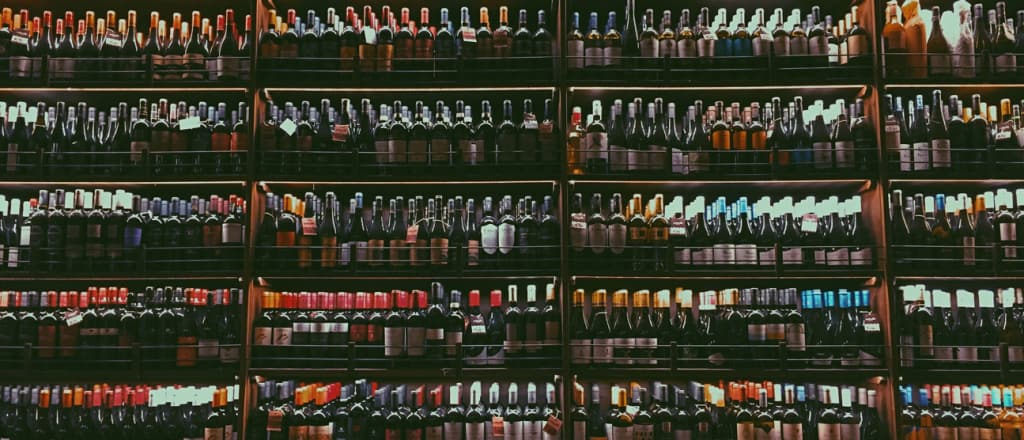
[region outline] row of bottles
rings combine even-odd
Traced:
[[[847,105],[842,98],[827,107],[822,99],[805,108],[802,96],[785,105],[778,96],[765,103],[754,102],[742,108],[739,102],[716,101],[705,110],[704,101],[698,100],[684,109],[671,102],[659,97],[645,105],[641,97],[625,103],[617,98],[611,105],[607,125],[603,102],[595,100],[584,124],[582,108],[574,107],[568,135],[568,161],[571,174],[634,174],[646,176],[664,174],[689,176],[706,175],[742,175],[795,174],[802,175],[840,171],[861,175],[872,169],[877,159],[875,135],[871,122],[865,117],[863,99]]]
[[[239,413],[240,409],[238,386],[168,386],[95,384],[91,385],[4,386],[0,392],[0,433],[12,440],[26,440],[50,438],[103,438],[107,436],[117,436],[121,438],[161,438],[179,440],[203,438],[213,440],[237,440],[240,423]]]
[[[146,368],[191,367],[237,367],[240,360],[242,291],[238,289],[210,289],[162,287],[149,287],[139,290],[115,287],[91,287],[83,291],[0,291],[0,346],[7,356],[4,364],[15,369],[25,357],[23,351],[26,345],[32,345],[31,357],[44,367],[51,365],[53,361],[67,361],[54,366],[77,369],[83,362],[97,364],[120,362],[132,359],[135,344],[141,345],[140,359]]]
[[[1024,189],[1009,190],[1002,188],[993,191],[986,191],[971,198],[966,193],[926,195],[920,193],[905,198],[902,190],[895,190],[891,193],[889,234],[892,254],[898,262],[909,263],[909,270],[959,270],[968,272],[983,271],[1020,270],[1024,265],[1024,234],[1018,235],[1018,228],[1024,228]]]
[[[467,388],[461,383],[446,385],[380,384],[360,379],[351,384],[329,383],[304,384],[293,381],[264,381],[258,384],[257,402],[249,417],[249,438],[332,439],[382,440],[388,438],[422,439],[426,438],[480,440],[505,437],[527,440],[558,440],[563,417],[554,383],[492,383],[485,389],[481,381],[472,382]]]
[[[371,5],[365,5],[360,16],[355,7],[346,7],[343,17],[336,13],[335,8],[327,8],[326,19],[321,19],[313,9],[308,10],[305,19],[298,17],[295,10],[289,9],[285,18],[278,16],[275,10],[270,10],[267,29],[259,36],[260,56],[270,58],[271,70],[294,70],[300,73],[318,71],[357,71],[364,72],[421,71],[426,78],[433,69],[446,70],[442,67],[458,58],[471,64],[466,67],[495,69],[504,65],[499,59],[522,58],[515,62],[550,69],[557,38],[547,30],[546,11],[536,11],[536,22],[530,24],[527,9],[519,9],[517,29],[510,27],[508,6],[500,6],[497,23],[491,21],[488,8],[480,8],[478,27],[474,26],[469,7],[461,7],[458,24],[445,8],[440,8],[439,21],[431,25],[430,8],[425,7],[420,10],[418,23],[408,8],[402,8],[397,15],[388,5],[382,6],[379,17]]]
[[[860,26],[858,7],[854,5],[849,13],[835,21],[831,15],[821,16],[820,6],[813,6],[810,14],[805,15],[797,8],[787,16],[781,8],[776,8],[768,18],[764,8],[757,8],[749,19],[744,8],[736,9],[731,17],[725,8],[721,8],[712,16],[710,8],[701,7],[695,26],[691,27],[690,9],[682,9],[676,27],[670,9],[657,16],[654,9],[645,9],[638,27],[635,1],[627,1],[624,23],[618,25],[616,12],[609,12],[603,32],[598,28],[598,12],[590,12],[585,35],[580,25],[581,12],[574,12],[569,36],[568,61],[570,69],[600,69],[609,67],[645,67],[658,66],[651,59],[665,58],[674,67],[693,69],[704,68],[765,68],[756,64],[758,59],[778,58],[778,67],[809,68],[871,63],[871,38],[866,29]]]
[[[0,195],[0,234],[3,247],[1,267],[7,271],[28,270],[47,273],[78,272],[167,271],[185,268],[208,270],[240,264],[243,255],[246,232],[245,199],[235,195],[224,198],[213,194],[208,200],[194,195],[187,199],[154,197],[150,199],[121,190],[116,191],[76,189],[72,191],[58,190],[40,190],[37,198],[25,199]]]
[[[731,203],[723,196],[707,204],[704,196],[695,196],[688,205],[683,196],[674,196],[666,208],[663,194],[656,194],[645,205],[642,194],[634,194],[625,207],[621,193],[613,193],[606,211],[600,194],[592,194],[589,213],[583,210],[583,194],[576,193],[571,200],[570,256],[580,267],[599,268],[621,267],[621,263],[630,263],[633,270],[659,272],[685,270],[745,268],[773,269],[779,266],[796,268],[809,267],[841,269],[853,267],[869,268],[874,265],[872,238],[862,217],[860,195],[842,201],[836,196],[816,200],[810,196],[794,204],[791,196],[785,196],[774,203],[765,195],[752,206],[744,196]]]
[[[357,109],[349,98],[343,98],[338,109],[333,107],[328,99],[321,100],[319,110],[311,106],[309,101],[302,101],[298,107],[287,101],[282,108],[269,100],[265,120],[258,128],[261,147],[267,153],[263,161],[275,172],[284,173],[309,172],[330,173],[337,169],[327,167],[355,167],[353,171],[372,173],[382,167],[404,166],[406,171],[421,173],[455,167],[483,170],[514,166],[518,173],[522,164],[542,164],[554,171],[560,154],[555,126],[556,110],[551,99],[545,99],[542,114],[535,113],[533,100],[528,98],[522,101],[521,111],[515,110],[511,99],[503,99],[499,122],[489,100],[482,100],[478,108],[468,105],[462,99],[452,102],[437,100],[433,109],[422,101],[416,101],[412,107],[399,100],[377,106],[369,99],[362,99]]]
[[[902,438],[918,438],[927,437],[953,439],[988,438],[1020,438],[1024,433],[1024,389],[1019,385],[970,385],[965,384],[924,384],[919,386],[909,385],[898,387],[898,397],[902,406],[898,410]]]
[[[978,289],[979,290],[956,289],[952,292],[938,288],[929,289],[923,285],[900,286],[903,298],[903,313],[899,327],[900,362],[903,367],[953,367],[961,369],[998,369],[1001,362],[1018,363],[1024,362],[1024,331],[1019,324],[1024,314],[1024,297],[1020,288]],[[1003,344],[1007,346],[1006,359],[999,346]]]
[[[172,102],[164,98],[151,102],[142,97],[136,107],[123,101],[105,111],[99,103],[91,104],[83,101],[69,105],[62,100],[51,106],[42,101],[31,107],[24,102],[8,103],[0,102],[0,145],[7,145],[7,153],[0,158],[0,165],[7,174],[61,176],[69,173],[77,175],[117,176],[123,173],[136,174],[145,173],[159,176],[242,174],[246,171],[245,154],[250,148],[250,131],[248,105],[241,101],[231,110],[224,101],[214,105],[201,100],[191,105],[184,101]]]
[[[970,103],[965,103],[955,94],[944,102],[941,90],[935,90],[929,107],[921,94],[907,99],[904,107],[902,97],[885,96],[888,113],[885,123],[885,143],[891,170],[915,175],[949,177],[962,174],[975,175],[992,172],[993,165],[998,164],[999,172],[1017,172],[1024,168],[1024,155],[1020,152],[1024,141],[1021,118],[1021,107],[1024,103],[1015,104],[1009,99],[1001,99],[998,106],[986,104],[979,93],[972,95]]]
[[[758,438],[853,440],[878,440],[886,437],[886,430],[879,412],[880,400],[876,389],[848,385],[800,384],[738,380],[707,383],[691,382],[682,386],[671,385],[658,381],[652,382],[650,390],[641,383],[631,382],[628,386],[593,384],[588,402],[584,386],[574,383],[573,406],[569,415],[574,438],[622,440],[672,438],[729,439],[750,440]]]
[[[347,216],[334,192],[328,192],[323,200],[309,191],[302,200],[287,193],[281,200],[268,192],[267,205],[257,236],[257,259],[268,268],[310,270],[410,270],[414,271],[504,269],[548,267],[558,260],[560,231],[552,196],[534,198],[528,195],[514,203],[510,194],[499,198],[484,197],[479,211],[474,198],[436,196],[393,197],[385,207],[384,196],[375,196],[370,210],[364,209],[362,191],[349,200]]]
[[[922,10],[919,0],[907,0],[900,6],[896,0],[889,0],[885,8],[886,21],[882,30],[886,72],[888,76],[898,79],[961,79],[992,78],[1011,79],[1020,75],[1019,67],[1024,61],[1024,9],[1017,11],[1017,28],[1005,1],[995,2],[995,8],[986,10],[984,4],[979,2],[972,5],[966,0],[952,1],[952,10],[942,10],[948,3],[932,6],[930,10]]]
[[[278,366],[295,364],[338,367],[355,358],[358,366],[376,366],[385,360],[409,359],[408,366],[447,366],[457,359],[467,365],[552,366],[557,364],[560,339],[560,308],[554,284],[547,284],[543,299],[539,297],[537,285],[525,285],[525,297],[519,297],[519,284],[509,285],[505,294],[500,288],[485,292],[470,290],[465,298],[462,290],[447,291],[441,283],[435,282],[430,285],[430,297],[425,290],[400,290],[368,292],[263,292],[262,310],[254,322],[254,358],[257,365]]]
[[[182,20],[182,13],[174,12],[169,23],[155,11],[151,13],[148,34],[144,35],[137,23],[137,11],[129,10],[126,18],[117,19],[117,11],[107,11],[105,19],[88,10],[76,23],[74,11],[68,11],[54,23],[51,10],[42,11],[42,17],[29,18],[30,10],[24,9],[14,16],[10,8],[4,8],[0,17],[0,77],[14,79],[48,79],[52,81],[142,81],[236,81],[249,79],[251,16],[245,16],[245,31],[241,33],[232,8],[216,16],[216,22],[212,24],[197,11],[191,13],[191,23]],[[50,61],[44,66],[43,58]]]
[[[574,291],[569,317],[569,333],[573,364],[601,366],[616,365],[702,367],[721,367],[725,365],[752,365],[778,366],[783,356],[781,345],[785,344],[785,355],[791,367],[879,367],[884,351],[879,315],[873,311],[868,290],[801,290],[799,303],[796,288],[755,288],[694,291],[677,287],[673,296],[668,289],[652,292],[648,290],[634,291],[631,299],[628,289],[616,290],[610,297],[606,289],[596,289],[589,297],[582,288]]]

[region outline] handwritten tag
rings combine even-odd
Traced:
[[[120,48],[123,46],[123,42],[121,34],[115,30],[109,28],[104,35],[104,44]]]
[[[864,321],[864,328],[866,332],[880,332],[881,330],[880,320],[878,316],[874,311],[869,313],[865,314]]]
[[[504,432],[503,417],[495,416],[492,419],[492,435],[496,438],[500,437],[504,437]]]
[[[195,116],[183,119],[179,121],[179,130],[184,131],[196,129],[201,126],[201,121],[199,117]]]
[[[554,436],[559,434],[562,426],[562,421],[554,416],[549,416],[546,423],[543,428],[543,431],[548,434]]]
[[[419,225],[412,225],[407,230],[406,242],[411,244],[416,242],[418,234],[419,229]]]
[[[72,310],[65,313],[64,318],[67,326],[69,327],[77,325],[81,323],[83,319],[83,314],[80,310]]]
[[[27,29],[18,29],[13,32],[10,40],[12,44],[16,44],[23,45],[28,47],[30,42],[29,34]]]
[[[282,122],[278,127],[283,131],[289,136],[291,136],[296,132],[297,126],[294,121],[289,119]]]
[[[802,217],[803,221],[801,223],[801,232],[809,233],[813,233],[817,231],[818,227],[818,219],[817,215],[813,214],[807,214]]]
[[[475,43],[477,41],[476,34],[475,30],[471,29],[463,29],[461,33],[462,40],[465,42]]]
[[[280,432],[282,429],[282,424],[284,415],[283,411],[279,410],[272,410],[268,412],[267,428],[265,429],[269,432]]]

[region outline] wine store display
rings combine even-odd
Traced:
[[[624,263],[631,266],[633,272],[666,272],[739,268],[774,270],[780,267],[816,267],[822,269],[872,268],[874,264],[872,240],[861,215],[861,198],[857,195],[841,201],[837,195],[817,200],[812,196],[795,203],[789,195],[774,203],[766,196],[750,206],[746,197],[740,197],[731,203],[723,196],[708,204],[704,196],[697,196],[687,205],[683,196],[675,196],[666,207],[664,195],[656,194],[645,204],[640,193],[625,201],[620,193],[611,194],[607,211],[603,207],[601,194],[592,194],[589,214],[582,209],[582,194],[573,194],[571,210],[571,256],[581,269],[604,266],[621,270]]]
[[[526,194],[513,204],[513,196],[484,197],[479,211],[474,198],[435,196],[410,196],[407,201],[401,196],[392,197],[385,206],[383,196],[375,196],[370,210],[364,209],[364,195],[359,191],[350,199],[346,216],[336,193],[328,192],[323,200],[310,192],[302,200],[289,194],[280,199],[272,194],[267,195],[268,205],[256,238],[261,263],[271,270],[281,270],[283,265],[301,271],[337,271],[341,270],[430,273],[434,271],[493,270],[543,268],[558,261],[560,229],[551,195],[535,198]]]
[[[798,292],[795,288],[754,288],[695,291],[677,288],[673,294],[667,289],[657,291],[639,290],[630,295],[627,289],[616,290],[611,296],[606,289],[595,290],[588,301],[584,289],[574,291],[568,318],[573,364],[601,366],[616,365],[702,367],[715,367],[759,364],[769,366],[788,364],[790,368],[839,366],[846,368],[881,366],[884,350],[879,315],[872,309],[869,290],[806,290]]]
[[[567,155],[571,174],[649,176],[653,175],[750,177],[818,174],[831,175],[838,173],[860,177],[875,166],[877,152],[874,130],[864,115],[864,103],[860,98],[848,106],[842,98],[827,106],[819,99],[805,109],[802,96],[786,104],[778,97],[762,104],[754,102],[742,107],[739,102],[716,101],[705,110],[704,101],[698,100],[686,107],[678,106],[659,97],[645,104],[640,97],[624,104],[622,100],[606,103],[595,100],[584,124],[581,109],[575,107],[571,120]]]
[[[960,174],[983,177],[998,177],[1020,172],[1024,167],[1024,128],[1021,124],[1021,109],[1024,99],[1018,104],[1006,98],[998,100],[999,106],[987,104],[979,93],[971,95],[971,102],[964,102],[956,95],[950,95],[948,101],[943,101],[942,90],[935,90],[929,103],[921,94],[907,99],[904,107],[902,97],[885,96],[889,112],[885,124],[885,142],[889,159],[889,168],[896,173],[917,177],[921,176],[950,177]]]
[[[450,75],[472,81],[472,77],[466,77],[461,73],[498,72],[534,76],[540,79],[551,79],[557,37],[546,29],[550,26],[546,10],[529,11],[523,8],[518,11],[517,28],[512,29],[507,5],[498,8],[498,20],[492,22],[489,9],[483,6],[479,11],[478,27],[473,23],[470,8],[461,7],[457,23],[447,7],[432,11],[426,7],[420,9],[418,19],[408,7],[396,12],[386,5],[382,6],[379,15],[373,6],[365,5],[360,15],[353,6],[345,7],[343,18],[333,7],[326,10],[326,20],[318,16],[316,10],[308,10],[304,19],[293,9],[287,10],[285,17],[278,16],[276,10],[269,10],[268,28],[259,35],[259,50],[261,59],[266,59],[268,67],[260,69],[270,79],[282,74],[295,75],[315,81],[315,74],[364,74],[383,73],[383,78],[392,78],[391,72],[405,73],[410,76],[392,76],[398,78],[430,80],[439,75]],[[435,24],[431,24],[431,12],[440,13],[434,16]]]
[[[114,272],[122,271],[163,272],[187,268],[199,271],[225,270],[241,265],[246,235],[245,199],[234,195],[224,198],[213,194],[207,200],[194,195],[187,200],[172,196],[169,200],[158,197],[146,198],[120,189],[113,193],[99,189],[92,191],[80,189],[69,191],[59,189],[52,191],[40,190],[38,197],[29,199],[11,198],[0,194],[0,214],[3,218],[4,244],[2,269],[6,272],[25,271],[45,273]]]
[[[358,109],[349,98],[343,98],[338,109],[327,99],[322,99],[318,110],[303,100],[298,107],[287,101],[282,108],[270,100],[267,104],[267,118],[258,128],[263,157],[262,168],[272,174],[289,175],[295,173],[331,174],[341,170],[368,175],[395,174],[407,177],[407,173],[425,174],[458,172],[469,173],[515,172],[516,176],[537,171],[525,171],[522,167],[538,167],[552,177],[560,167],[561,141],[555,126],[556,110],[551,99],[545,99],[542,109],[534,107],[532,99],[524,99],[515,108],[511,99],[501,101],[501,113],[497,113],[489,100],[481,100],[478,106],[469,105],[463,100],[448,102],[439,99],[432,107],[424,101],[383,103],[378,104],[363,98]]]
[[[901,386],[898,390],[901,406],[898,410],[901,421],[901,434],[903,438],[917,436],[924,432],[934,432],[936,436],[959,438],[976,436],[980,438],[1014,438],[1020,435],[1024,392],[1019,385],[969,385],[965,384],[929,384]]]
[[[66,11],[62,19],[49,11],[31,11],[24,9],[13,15],[11,8],[3,8],[0,18],[7,35],[0,34],[3,67],[0,77],[6,80],[34,80],[43,84],[66,83],[167,82],[216,83],[245,81],[249,77],[252,27],[251,16],[244,16],[244,32],[237,21],[233,8],[217,15],[213,24],[198,11],[191,12],[191,23],[178,12],[171,14],[169,23],[157,10],[150,13],[148,33],[144,34],[138,23],[138,13],[134,10],[127,11],[126,18],[117,19],[117,11],[111,10],[99,18],[94,11],[80,12],[76,23],[76,11]],[[42,17],[30,16],[42,12]]]
[[[800,384],[746,381],[712,383],[691,382],[680,387],[655,380],[649,389],[636,381],[627,386],[595,384],[591,386],[589,400],[585,388],[577,383],[574,387],[573,406],[570,413],[574,433],[583,438],[607,437],[612,439],[655,438],[747,439],[756,437],[795,439],[886,439],[886,428],[880,415],[878,390],[850,385]]]
[[[169,287],[148,287],[141,291],[122,287],[91,287],[82,291],[2,291],[0,297],[0,347],[5,353],[3,363],[6,368],[17,367],[25,357],[22,352],[29,349],[33,367],[72,369],[87,365],[93,367],[122,367],[136,358],[147,368],[223,367],[236,368],[240,360],[242,289],[206,289]]]
[[[539,285],[525,284],[520,297],[520,285],[514,284],[488,292],[451,290],[447,292],[440,282],[430,284],[430,292],[423,290],[395,290],[388,292],[263,292],[261,313],[254,322],[253,355],[256,366],[344,367],[354,363],[356,367],[406,366],[449,366],[460,363],[471,366],[511,366],[554,367],[558,362],[561,337],[559,303],[554,284],[547,284],[545,292],[538,292]]]
[[[250,131],[248,105],[241,101],[229,108],[226,102],[210,104],[204,101],[189,103],[161,98],[150,103],[145,97],[137,105],[121,102],[104,109],[103,104],[80,102],[70,105],[60,100],[53,106],[42,101],[31,107],[24,102],[8,103],[0,102],[0,144],[7,144],[7,153],[0,160],[0,166],[8,176],[98,176],[116,178],[122,174],[158,176],[188,176],[243,175],[246,167],[245,155],[250,147]]]
[[[901,7],[896,0],[889,0],[885,8],[886,21],[882,30],[886,74],[894,80],[940,80],[954,78],[963,80],[1008,79],[1019,78],[1024,59],[1024,9],[1018,10],[1016,28],[1007,1],[994,2],[994,9],[986,9],[986,4],[979,2],[972,6],[968,1],[940,2],[923,11],[920,1],[904,1]],[[1019,6],[1018,2],[1009,2],[1009,6]]]
[[[231,439],[237,437],[238,417],[240,409],[238,385],[222,387],[123,385],[96,384],[91,386],[85,385],[3,386],[0,410],[5,416],[0,419],[0,432],[12,440],[25,440],[45,438],[101,438],[107,435],[114,435],[126,438],[159,437],[174,439]]]
[[[966,194],[926,196],[920,193],[904,198],[902,190],[896,190],[891,194],[890,251],[899,263],[907,263],[903,269],[908,271],[951,270],[967,273],[1009,272],[1021,270],[1024,265],[1024,235],[1017,235],[1018,224],[1024,224],[1024,189],[1009,190],[1001,188],[974,196],[973,200]]]
[[[251,415],[249,438],[285,433],[294,438],[359,438],[374,439],[394,436],[425,436],[451,438],[481,439],[503,433],[524,438],[554,440],[558,438],[563,416],[555,383],[491,383],[486,389],[478,380],[467,387],[460,383],[448,385],[384,384],[360,379],[348,384],[332,383],[303,384],[292,381],[264,381],[258,384],[258,402]]]
[[[1020,288],[1011,287],[991,290],[985,289],[974,290],[957,289],[953,292],[937,288],[929,289],[922,285],[909,285],[900,287],[903,298],[903,314],[899,328],[900,363],[906,367],[977,369],[998,369],[1001,363],[1024,363],[1024,334],[1019,323],[1024,312],[1024,298]]]

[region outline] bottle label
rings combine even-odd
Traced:
[[[467,240],[467,266],[479,266],[480,262],[480,240]]]
[[[868,53],[869,44],[865,35],[863,34],[855,34],[849,36],[846,38],[847,50],[850,58],[857,57]]]
[[[405,327],[385,327],[384,332],[384,346],[385,356],[390,357],[402,356],[406,338]]]
[[[572,364],[587,364],[591,363],[593,354],[593,345],[591,340],[587,339],[573,339],[570,341],[571,347]]]
[[[227,223],[222,224],[221,239],[223,245],[239,245],[243,243],[244,228],[242,224],[236,223]]]
[[[593,160],[599,160],[609,161],[613,159],[609,151],[608,134],[605,132],[591,132],[586,134],[586,143],[585,156],[588,161]]]
[[[836,141],[834,146],[835,150],[835,160],[837,168],[852,168],[855,164],[855,143],[852,141]]]
[[[385,253],[384,244],[384,240],[372,239],[367,242],[369,256],[367,262],[371,265],[383,265],[386,261],[384,254]]]
[[[764,266],[774,266],[776,263],[776,256],[774,247],[769,247],[758,250],[758,261],[759,265]]]
[[[589,225],[584,233],[586,240],[589,240],[588,248],[595,254],[599,255],[603,253],[608,244],[608,227],[603,223],[594,223]]]
[[[419,327],[409,327],[406,334],[407,354],[408,356],[413,357],[423,356],[425,352],[425,347],[426,329]]]
[[[633,440],[633,426],[625,427],[615,427],[613,426],[611,430],[611,434],[610,440]]]
[[[232,346],[221,344],[219,346],[219,359],[222,364],[230,364],[239,362],[240,358],[240,346]]]
[[[625,250],[627,231],[627,226],[623,224],[613,224],[607,226],[608,234],[608,247],[612,253],[618,255],[622,254]]]
[[[499,244],[499,229],[498,225],[492,224],[482,225],[480,229],[482,246],[485,253],[492,256],[498,252]],[[514,228],[514,226],[510,225],[509,226]]]
[[[369,254],[368,250],[369,244],[367,241],[358,241],[353,244],[355,244],[354,261],[357,262],[364,263],[369,260]]]
[[[691,256],[692,264],[697,265],[708,265],[712,264],[713,258],[713,254],[712,249],[708,248],[701,249],[691,249]]]
[[[1012,73],[1016,72],[1017,66],[1017,61],[1014,54],[1000,54],[994,56],[994,71],[997,73]]]
[[[594,338],[592,343],[593,363],[598,364],[611,364],[615,356],[615,347],[614,340],[609,338]]]
[[[818,169],[825,169],[832,168],[833,164],[832,151],[832,146],[831,142],[814,142],[812,145],[814,166]]]
[[[588,440],[587,423],[586,421],[573,421],[572,426],[573,437],[572,440]]]
[[[617,172],[626,171],[629,167],[631,162],[630,160],[630,156],[625,147],[620,145],[609,144],[608,149],[608,157],[609,169],[613,172]]]
[[[498,226],[498,247],[501,254],[506,255],[510,254],[513,250],[515,246],[515,224],[503,223]]]
[[[1016,242],[1016,224],[1011,222],[1009,223],[1003,223],[999,224],[1000,241],[1005,245],[1002,246],[1003,252],[1003,256],[1006,258],[1017,258],[1017,247],[1012,244]]]
[[[588,227],[586,223],[586,218],[585,214],[580,212],[571,214],[570,242],[573,249],[577,251],[582,251],[587,247],[588,233]]]
[[[842,439],[840,425],[833,423],[821,423],[819,422],[817,427],[819,440],[838,440]]]
[[[975,238],[971,236],[967,236],[962,238],[962,253],[963,251],[962,263],[967,266],[976,266],[976,257]]]
[[[673,148],[671,152],[671,159],[672,173],[686,175],[690,174],[689,159],[689,154],[688,154],[677,148]]]
[[[930,325],[922,325],[918,327],[918,343],[921,353],[930,357],[934,356],[934,350],[933,327]]]
[[[850,257],[849,248],[842,247],[827,252],[826,257],[829,266],[850,266]]]
[[[521,421],[512,422],[506,420],[503,424],[505,428],[506,439],[511,440],[524,440],[524,426],[525,422]]]
[[[930,142],[916,142],[912,144],[912,152],[913,156],[912,167],[912,171],[921,171],[930,169],[931,146]]]
[[[409,139],[407,146],[408,150],[407,159],[409,163],[418,164],[423,164],[427,163],[428,151],[428,144],[426,139]]]
[[[198,357],[204,359],[214,359],[219,358],[219,340],[215,339],[204,339],[198,339]]]
[[[633,364],[632,355],[633,347],[636,346],[636,338],[613,338],[613,357],[616,363],[621,364]]]
[[[585,67],[598,66],[605,65],[604,57],[605,53],[605,48],[599,47],[586,47],[584,50],[584,61]]]
[[[430,154],[431,164],[435,166],[444,165],[449,165],[450,163],[449,159],[450,149],[450,145],[447,139],[432,139],[430,142]]]
[[[445,422],[443,425],[444,440],[462,440],[464,436],[463,435],[463,424],[456,422]]]
[[[224,440],[224,428],[204,428],[204,440]]]
[[[849,250],[849,258],[851,266],[858,266],[871,265],[873,261],[873,253],[871,248],[867,247],[865,248],[857,249],[853,249]]]
[[[845,423],[840,425],[840,438],[843,440],[860,440],[860,428],[859,424],[851,424]],[[953,435],[949,440],[955,439],[955,428],[948,428]],[[935,440],[938,440],[942,438],[941,435]],[[943,428],[938,428],[939,431]]]
[[[716,51],[716,41],[713,37],[711,38],[698,38],[696,44],[697,52],[697,56],[703,58],[709,58],[714,56]]]
[[[785,339],[790,350],[797,351],[805,351],[806,349],[805,331],[803,323],[788,323],[784,325],[786,334]]]
[[[765,329],[766,334],[765,339],[771,343],[775,343],[786,340],[786,325],[782,323],[778,323],[774,324],[768,323],[770,324],[766,324]]]
[[[791,37],[789,41],[789,55],[795,55],[793,56],[803,55],[807,55],[808,51],[808,41],[806,37]]]
[[[622,56],[621,47],[604,47],[604,66],[619,65],[622,63]]]
[[[1001,440],[1001,431],[997,429],[978,428],[978,440]]]
[[[425,428],[425,440],[443,440],[444,438],[443,428],[440,426],[429,426]]]
[[[653,431],[653,425],[642,425],[638,424],[633,426],[633,440],[653,440],[654,435]]]
[[[755,344],[760,344],[764,343],[767,339],[767,329],[765,324],[748,324],[747,329],[748,339],[750,343]]]
[[[967,362],[972,362],[978,360],[978,348],[973,346],[961,346],[957,348],[957,356],[959,360]]]
[[[548,346],[553,348],[559,344],[560,338],[560,323],[557,321],[546,321],[544,324],[544,334],[543,343]]]
[[[828,55],[829,51],[828,42],[827,38],[823,35],[814,37],[808,39],[808,53],[811,55]]]
[[[486,429],[485,423],[481,422],[474,423],[470,422],[466,422],[466,440],[484,440],[485,436]]]
[[[755,440],[755,428],[753,423],[736,423],[736,440]]]
[[[275,327],[273,330],[273,345],[286,346],[291,345],[292,341],[292,334],[293,332],[291,327]]]
[[[713,247],[713,253],[714,263],[719,265],[723,264],[730,265],[736,264],[735,247],[732,243],[728,243],[726,244],[715,244]]]
[[[346,266],[350,265],[352,252],[351,251],[351,243],[347,242],[342,242],[339,248],[338,257],[338,264],[342,266]]]
[[[798,423],[784,423],[782,426],[782,439],[802,439],[803,435],[802,424]]]
[[[463,340],[463,331],[445,331],[445,351],[448,356],[453,357],[457,355],[457,345],[462,344]]]
[[[782,254],[783,264],[789,265],[794,264],[802,264],[802,249],[797,247],[791,248],[782,248]]]
[[[568,40],[568,51],[567,60],[569,69],[580,69],[584,68],[586,53],[585,51],[590,50],[584,48],[584,40]]]
[[[735,247],[735,258],[736,264],[747,265],[753,265],[757,264],[757,248],[755,244],[737,244]]]
[[[697,56],[697,51],[696,42],[692,39],[684,39],[677,41],[676,46],[677,52],[677,56],[681,58],[693,58]]]
[[[950,139],[935,139],[931,141],[931,146],[932,166],[935,168],[949,168],[951,165],[951,158]]]

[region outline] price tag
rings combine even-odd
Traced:
[[[880,332],[881,330],[880,320],[876,312],[870,312],[864,315],[864,328],[866,332]]]
[[[504,432],[503,417],[495,416],[492,419],[492,434],[494,438],[504,437]]]
[[[350,126],[347,124],[336,124],[333,129],[332,136],[332,140],[336,142],[347,142],[348,138],[350,134]]]
[[[80,310],[72,310],[65,313],[64,318],[67,326],[69,327],[77,325],[81,323],[83,319],[83,314]]]
[[[28,47],[30,42],[29,34],[27,29],[21,29],[19,28],[13,32],[10,40],[12,44],[19,44]]]
[[[109,28],[104,35],[104,44],[120,48],[123,46],[123,42],[121,34],[115,30]]]
[[[288,136],[292,136],[295,132],[297,128],[295,122],[290,119],[283,121],[278,127],[285,132]]]
[[[179,131],[185,131],[199,128],[201,125],[201,121],[198,116],[194,116],[183,119],[179,121]]]
[[[543,428],[543,431],[548,434],[554,436],[559,434],[562,426],[562,421],[554,416],[549,416],[546,423]]]
[[[415,243],[418,235],[419,225],[413,225],[408,227],[407,231],[406,242],[409,243]]]
[[[282,425],[284,413],[280,410],[272,410],[268,412],[267,428],[265,429],[269,432],[278,432],[282,431]]]
[[[816,232],[818,228],[818,219],[817,215],[813,214],[805,214],[802,218],[801,228],[801,232],[812,233]]]
[[[474,43],[476,42],[476,34],[475,30],[471,29],[463,29],[461,33],[462,40],[465,42]]]

